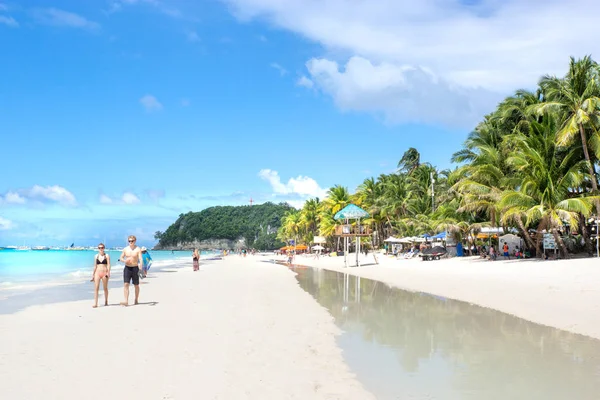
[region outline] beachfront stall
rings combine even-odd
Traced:
[[[353,204],[349,204],[333,216],[336,221],[344,221],[344,223],[336,228],[335,234],[344,238],[344,263],[345,267],[348,267],[347,255],[349,250],[351,239],[356,238],[356,266],[360,266],[359,256],[360,252],[360,237],[369,237],[371,233],[370,227],[360,225],[361,219],[369,217],[369,214],[361,208]],[[352,225],[350,221],[355,221],[355,225]]]

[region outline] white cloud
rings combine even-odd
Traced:
[[[258,176],[264,180],[268,181],[276,194],[293,194],[305,197],[315,197],[324,198],[327,191],[321,188],[315,180],[309,177],[303,176],[299,176],[296,178],[290,178],[287,183],[282,183],[278,172],[270,169],[263,169],[259,172]]]
[[[286,69],[279,64],[277,63],[271,63],[270,66],[278,71],[279,71],[280,75],[283,76],[287,74],[288,72]]]
[[[412,2],[392,0],[286,0],[221,0],[228,4],[239,19],[246,21],[254,19],[266,20],[272,25],[292,31],[324,46],[330,55],[309,61],[307,65],[328,61],[349,65],[352,76],[338,69],[315,70],[321,74],[319,80],[308,70],[316,86],[333,96],[337,104],[346,104],[348,97],[356,97],[367,92],[372,98],[380,96],[387,98],[377,110],[392,120],[405,121],[408,113],[399,107],[392,111],[389,105],[395,99],[412,109],[419,109],[432,92],[441,97],[436,103],[449,104],[457,100],[467,108],[454,107],[454,113],[466,113],[466,120],[472,120],[471,113],[484,111],[469,107],[480,102],[489,102],[522,87],[534,87],[541,74],[562,74],[566,71],[569,55],[600,54],[595,22],[600,11],[600,3],[589,0],[546,0],[514,1],[482,0],[474,2],[427,0]],[[357,60],[372,64],[371,72],[382,75],[374,79],[359,74]],[[439,108],[431,106],[420,117],[447,122],[438,116]],[[355,101],[349,109],[372,108]],[[461,116],[455,116],[448,123],[453,123]],[[365,83],[356,82],[360,78],[366,79]],[[570,23],[563,23],[566,14]],[[336,86],[321,87],[323,83]]]
[[[30,189],[23,190],[21,194],[28,198],[40,200],[45,201],[50,201],[65,205],[76,205],[77,203],[75,196],[69,191],[63,187],[58,185],[50,186],[43,187],[38,185],[35,185]]]
[[[383,115],[386,121],[394,123],[407,121],[414,122],[447,124],[451,125],[476,124],[480,117],[491,110],[501,98],[481,90],[454,85],[437,78],[428,71],[419,68],[398,66],[386,63],[374,65],[368,60],[360,57],[352,57],[343,70],[335,62],[323,59],[312,59],[307,63],[307,67],[316,85],[325,93],[331,96],[341,110],[365,111]]]
[[[187,33],[187,37],[188,41],[193,42],[198,42],[200,41],[200,37],[199,36],[195,31],[192,31]]]
[[[157,98],[151,95],[144,95],[140,100],[140,102],[146,110],[148,112],[159,111],[163,109],[163,107],[161,103],[157,100]]]
[[[130,192],[125,192],[122,197],[121,199],[123,203],[128,204],[137,204],[141,203],[140,199],[134,194]]]
[[[99,200],[100,203],[103,204],[112,204],[113,202],[113,200],[108,196],[104,194],[101,194]]]
[[[309,88],[313,88],[314,84],[314,82],[310,79],[305,76],[301,76],[298,80],[296,84],[299,86],[305,87],[311,89]]]
[[[165,197],[165,190],[159,189],[149,189],[145,191],[146,195],[152,200],[156,201],[160,199]]]
[[[4,196],[0,196],[0,204],[25,204],[34,201],[30,204],[33,206],[39,205],[39,202],[45,203],[50,202],[56,203],[67,206],[77,206],[77,201],[74,195],[68,190],[61,186],[56,185],[52,186],[46,186],[34,185],[33,187],[24,189],[12,190],[8,191]]]
[[[0,15],[0,24],[3,24],[10,27],[15,27],[13,28],[19,27],[19,24],[14,18],[2,15]],[[1,11],[3,9],[1,8],[0,8]]]
[[[9,230],[14,228],[15,226],[15,225],[12,221],[2,217],[0,217],[0,230]]]
[[[23,204],[27,201],[24,197],[19,194],[15,192],[9,191],[4,197],[2,201],[3,203],[8,204]]]
[[[39,23],[55,26],[67,27],[91,30],[96,30],[100,28],[100,24],[89,20],[84,17],[74,13],[54,8],[48,8],[46,9],[38,9],[33,12],[33,15]]]

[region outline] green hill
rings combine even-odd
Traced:
[[[221,240],[221,247],[234,247],[230,244],[225,246],[226,241],[235,241],[244,238],[246,247],[266,250],[278,248],[285,244],[276,239],[277,230],[280,226],[283,215],[293,208],[286,203],[275,204],[268,202],[263,204],[250,206],[221,206],[211,207],[198,212],[190,212],[186,214],[180,214],[179,218],[163,232],[156,232],[155,237],[159,242],[154,249],[166,249],[186,247],[186,244]]]

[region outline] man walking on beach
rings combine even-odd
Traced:
[[[138,305],[139,295],[139,276],[140,268],[143,264],[143,258],[141,249],[136,246],[136,237],[131,234],[128,238],[129,246],[125,247],[118,261],[122,261],[126,264],[123,271],[124,285],[124,294],[125,300],[119,304],[124,306],[128,306],[129,288],[130,283],[133,283],[135,287],[135,300],[134,304]]]

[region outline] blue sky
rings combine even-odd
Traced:
[[[569,55],[581,56],[595,51],[594,35],[560,26],[554,31],[540,28],[557,21],[566,10],[560,1],[531,2],[463,1],[406,3],[388,0],[355,1],[343,0],[209,0],[35,1],[23,2],[0,0],[0,140],[3,155],[0,159],[0,245],[91,244],[107,239],[109,245],[123,244],[128,233],[134,233],[150,245],[154,231],[165,229],[180,213],[218,205],[271,201],[300,204],[303,199],[322,194],[335,183],[355,189],[365,178],[391,172],[407,147],[418,147],[423,159],[441,167],[450,167],[450,154],[459,149],[468,132],[502,97],[520,87],[532,87],[542,73],[563,74]],[[581,27],[595,12],[580,13]],[[530,10],[538,19],[524,18]]]

